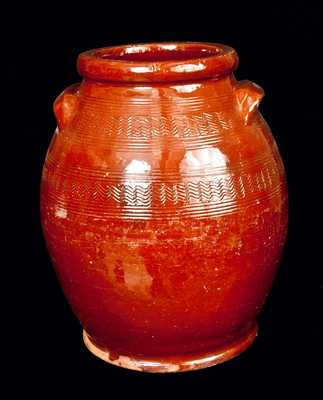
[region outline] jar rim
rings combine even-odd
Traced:
[[[77,63],[78,71],[84,78],[98,81],[151,82],[180,81],[222,77],[231,73],[238,66],[238,56],[234,49],[223,44],[200,42],[161,42],[155,43],[133,44],[99,48],[84,52],[79,55]]]

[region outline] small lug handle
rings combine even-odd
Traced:
[[[54,103],[53,107],[55,116],[57,120],[58,128],[60,130],[62,130],[68,126],[71,122],[75,116],[78,105],[79,99],[78,95],[79,93],[79,88],[80,84],[78,83],[70,86],[61,93],[57,98]]]
[[[243,80],[236,83],[234,90],[237,101],[238,107],[244,121],[245,126],[251,123],[253,115],[254,115],[262,98],[264,97],[264,91],[261,87],[254,83],[247,80]]]

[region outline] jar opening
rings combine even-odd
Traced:
[[[192,60],[214,56],[219,53],[219,49],[210,49],[201,47],[186,49],[179,48],[177,49],[175,45],[166,45],[158,47],[140,46],[118,48],[115,50],[111,49],[103,50],[101,54],[97,55],[103,59],[107,59],[119,61],[153,62],[168,61],[175,61],[182,60],[180,61]]]
[[[89,79],[104,81],[132,81],[136,82],[190,80],[198,78],[206,78],[217,77],[229,74],[237,67],[238,59],[236,52],[230,47],[218,44],[203,43],[195,42],[174,42],[172,43],[160,43],[129,45],[101,48],[88,51],[80,54],[78,61],[78,69],[81,75]]]

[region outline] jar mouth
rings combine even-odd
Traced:
[[[88,79],[100,81],[116,81],[149,82],[178,81],[221,77],[229,74],[237,67],[238,61],[238,56],[234,49],[228,46],[214,43],[192,42],[163,42],[161,43],[153,43],[128,45],[100,48],[84,52],[79,55],[77,64],[79,73],[84,77]]]

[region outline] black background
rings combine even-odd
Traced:
[[[8,55],[4,58],[8,65],[6,81],[10,87],[6,99],[12,113],[10,128],[19,158],[19,172],[14,181],[19,185],[18,207],[20,215],[18,245],[12,265],[16,289],[11,296],[15,326],[9,333],[15,343],[10,348],[10,376],[16,382],[11,388],[44,395],[53,389],[85,392],[86,388],[102,389],[102,395],[108,396],[115,389],[120,397],[128,390],[153,396],[162,391],[174,398],[174,390],[181,389],[182,396],[197,389],[199,394],[217,396],[219,390],[246,389],[260,397],[269,390],[293,389],[303,387],[310,392],[319,382],[319,376],[322,372],[322,277],[320,213],[321,205],[320,185],[322,120],[321,62],[323,13],[321,2],[267,2],[211,3],[193,2],[167,4],[153,1],[147,4],[110,4],[78,3],[71,13],[65,5],[51,4],[19,6],[8,14]],[[156,375],[133,372],[108,365],[91,355],[82,344],[80,325],[70,310],[58,284],[45,247],[39,220],[39,186],[43,159],[56,124],[52,111],[52,102],[65,87],[80,80],[75,65],[77,54],[88,49],[118,44],[172,40],[220,42],[235,47],[240,57],[240,64],[235,77],[254,81],[265,89],[266,94],[260,109],[272,129],[286,167],[289,188],[290,206],[289,235],[280,269],[270,296],[259,319],[260,329],[259,336],[253,346],[236,359],[209,369],[177,375]],[[46,392],[40,389],[45,382]]]

